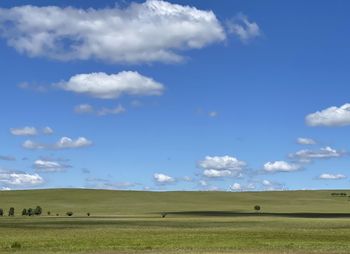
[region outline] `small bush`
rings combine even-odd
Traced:
[[[261,209],[262,208],[258,205],[255,205],[254,208],[255,211],[260,211]]]
[[[3,210],[4,209],[0,208],[0,216],[3,216]]]
[[[88,211],[87,216],[90,216],[90,213]]]
[[[31,208],[30,207],[27,211],[27,215],[30,216],[32,216],[34,213],[33,209]]]
[[[49,212],[48,210],[47,215],[50,216],[51,214],[50,210]]]
[[[13,242],[10,247],[13,249],[20,249],[21,248],[21,244],[18,242]]]
[[[73,214],[74,213],[70,211],[65,214],[68,216],[72,216]]]
[[[15,212],[15,210],[12,206],[9,210],[8,216],[14,216]]]
[[[58,212],[56,215],[57,216],[59,216]]]
[[[167,213],[163,213],[161,214],[162,218],[165,218],[167,215]]]
[[[24,208],[22,211],[22,216],[26,216],[27,214],[27,210]]]

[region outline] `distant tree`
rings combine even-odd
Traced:
[[[22,216],[26,216],[27,214],[27,209],[24,208],[22,211]]]
[[[15,212],[15,210],[12,206],[9,210],[8,216],[14,216]]]
[[[34,214],[37,215],[41,215],[42,213],[42,208],[39,206],[37,206],[34,211]]]
[[[89,213],[88,211],[87,216],[90,216],[90,212]]]
[[[70,211],[65,214],[68,216],[72,216],[73,214],[74,213]]]
[[[47,215],[50,216],[51,214],[50,210],[49,212],[48,210]]]
[[[27,211],[27,215],[30,216],[32,216],[34,213],[33,209],[31,208],[30,207]]]
[[[4,209],[0,208],[0,216],[3,216],[3,210]]]
[[[260,205],[255,205],[254,208],[255,211],[257,212],[261,210],[261,209]]]
[[[59,216],[58,212],[56,215],[57,216]]]
[[[165,218],[167,215],[167,213],[163,213],[161,214],[162,218]]]

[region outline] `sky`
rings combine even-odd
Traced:
[[[163,1],[159,0],[133,1],[4,0],[0,2],[0,113],[2,117],[0,128],[0,190],[47,188],[85,188],[162,191],[181,190],[196,191],[244,191],[322,189],[349,189],[350,165],[349,141],[350,119],[350,66],[349,1],[298,1],[193,0]]]

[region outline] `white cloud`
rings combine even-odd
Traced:
[[[94,108],[91,105],[87,104],[79,104],[81,105],[77,105],[74,109],[75,112],[78,113],[82,114],[85,113],[90,113],[94,112]]]
[[[345,179],[346,177],[345,175],[341,174],[332,174],[324,173],[320,175],[319,178],[319,179],[328,180],[336,180]]]
[[[121,105],[116,106],[118,107],[112,108],[102,108],[101,110],[97,111],[97,115],[102,116],[113,114],[115,115],[116,114],[120,114],[125,112],[127,110]]]
[[[6,187],[1,187],[1,191],[10,191],[11,189],[12,188]]]
[[[36,128],[35,127],[31,127],[25,126],[27,127],[19,128],[11,128],[10,131],[12,135],[19,136],[34,136],[38,134],[38,132]]]
[[[103,72],[86,74],[79,74],[72,77],[67,81],[63,81],[55,85],[56,86],[67,91],[83,94],[102,99],[115,99],[125,94],[130,95],[142,96],[161,95],[165,87],[161,84],[148,77],[142,76],[138,72],[130,71],[124,71],[117,74],[113,74],[109,75]]]
[[[338,151],[328,146],[326,147],[325,147],[315,151],[307,149],[304,149],[299,151],[294,154],[290,155],[292,157],[296,157],[300,159],[304,159],[308,160],[313,159],[322,159],[335,158],[343,156],[346,153]]]
[[[40,175],[36,174],[32,174],[21,172],[17,172],[5,171],[1,170],[0,173],[0,183],[2,183],[6,185],[18,186],[22,187],[29,186],[38,185],[44,183],[44,180]]]
[[[54,133],[53,129],[47,126],[48,127],[43,128],[42,132],[44,133],[42,134],[49,135],[50,135]]]
[[[316,144],[316,141],[310,138],[304,138],[300,137],[297,139],[297,143],[303,145],[311,145]]]
[[[244,15],[237,15],[239,16],[235,19],[231,20],[227,22],[227,26],[228,32],[234,34],[238,36],[242,42],[246,42],[261,35],[261,32],[259,27],[257,23],[253,22],[249,22],[248,17]]]
[[[160,173],[155,173],[153,176],[154,180],[158,183],[163,184],[171,183],[175,182],[175,179],[173,177]]]
[[[350,103],[346,103],[348,104],[345,104],[340,107],[335,107],[335,106],[310,114],[306,116],[306,121],[307,125],[312,126],[326,126],[330,127],[335,126],[343,126],[350,125]]]
[[[68,168],[72,166],[64,164],[56,161],[42,160],[41,159],[35,161],[33,166],[36,170],[38,172],[58,172],[63,171]]]
[[[241,171],[245,168],[246,164],[245,162],[241,161],[234,157],[226,156],[216,156],[210,157],[212,156],[206,156],[204,160],[198,162],[198,167],[202,169],[203,169],[203,174],[207,177],[211,177],[215,178],[216,177],[239,176]]]
[[[241,184],[237,183],[235,183],[230,186],[230,190],[237,191],[243,190],[242,189],[242,188]]]
[[[59,149],[72,148],[79,148],[86,147],[92,145],[92,142],[84,137],[80,137],[74,140],[68,137],[63,137],[55,144],[55,148]]]
[[[11,161],[16,161],[16,157],[8,155],[0,155],[0,160]]]
[[[268,172],[291,172],[300,169],[300,165],[289,163],[285,161],[276,161],[272,162],[268,162],[264,164],[264,170]]]
[[[35,142],[30,140],[26,140],[22,145],[23,148],[34,150],[35,149],[61,149],[76,148],[80,148],[87,147],[92,145],[92,141],[91,141],[84,137],[80,137],[76,139],[72,139],[68,137],[62,137],[61,139],[54,144],[43,144]]]
[[[157,0],[149,0],[144,3],[132,3],[127,8],[81,9],[70,7],[62,8],[54,6],[44,7],[38,7],[29,5],[16,7],[8,9],[0,8],[0,28],[2,25],[1,35],[7,40],[8,44],[19,52],[24,53],[32,57],[47,57],[60,60],[71,60],[76,59],[85,60],[93,58],[112,62],[131,63],[154,62],[178,62],[184,59],[178,52],[190,49],[199,49],[216,42],[224,41],[226,36],[223,28],[213,12],[200,10],[193,7],[179,5]],[[248,29],[246,33],[251,37],[252,32],[251,23],[246,23]]]

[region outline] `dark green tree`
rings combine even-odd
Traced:
[[[0,208],[0,216],[3,216],[3,210],[4,209]]]
[[[34,214],[37,215],[41,215],[42,213],[42,208],[39,206],[37,206],[34,211]]]
[[[30,216],[32,216],[34,213],[33,209],[31,208],[30,207],[27,211],[27,215]]]
[[[27,214],[27,209],[24,208],[22,211],[22,216],[28,215]]]
[[[254,208],[255,211],[257,212],[261,210],[261,209],[260,205],[255,205]]]
[[[15,210],[12,206],[9,210],[8,216],[14,216],[15,212]]]
[[[65,214],[68,216],[72,216],[73,214],[74,213],[70,211]]]

